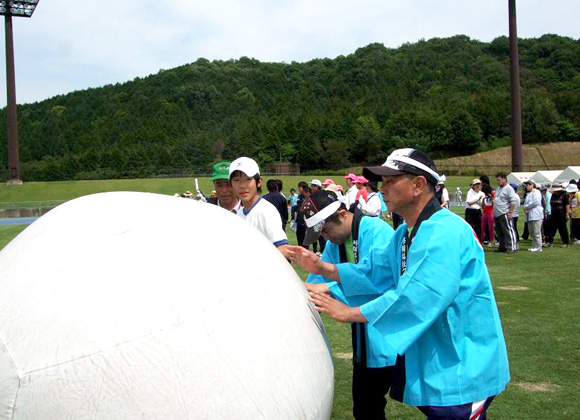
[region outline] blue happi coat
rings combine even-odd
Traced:
[[[393,279],[381,274],[387,267],[385,258],[374,260],[371,256],[381,256],[385,251],[395,231],[380,218],[358,215],[355,211],[355,219],[360,216],[357,238],[353,238],[358,248],[358,264],[351,263],[341,264],[339,246],[327,240],[325,249],[322,255],[322,260],[339,266],[340,284],[319,275],[310,274],[306,280],[310,283],[327,283],[330,290],[334,297],[346,304],[353,307],[360,306],[379,297],[395,285]],[[368,367],[377,368],[395,365],[396,354],[376,329],[368,330],[364,324],[353,325],[354,362],[363,363]]]
[[[373,300],[361,306],[361,312],[368,321],[367,327],[369,334],[379,334],[398,355],[395,383],[392,390],[407,404],[419,406],[449,406],[479,401],[503,392],[510,378],[506,348],[499,315],[481,245],[469,225],[461,218],[431,202],[432,212],[424,210],[423,218],[419,220],[411,243],[406,223],[399,226],[387,248],[370,259],[381,261],[384,284],[394,283],[395,287]],[[405,239],[409,244],[405,270],[400,270]],[[344,288],[346,301],[352,298],[349,289]]]

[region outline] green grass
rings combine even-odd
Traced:
[[[90,194],[109,191],[135,191],[148,192],[171,195],[195,190],[193,179],[187,178],[160,178],[155,179],[108,180],[90,181],[42,182],[28,182],[18,186],[9,186],[5,184],[0,184],[0,205],[4,203],[43,201],[64,201]],[[313,176],[300,176],[264,176],[264,182],[272,177],[282,179],[284,186],[284,192],[287,196],[291,188],[297,188],[298,182],[303,181],[310,182]],[[454,191],[457,186],[461,186],[465,196],[472,177],[450,177],[447,186],[452,200],[454,200]],[[198,178],[200,188],[206,195],[210,195],[213,189],[213,185],[209,178]],[[314,176],[322,181],[328,177],[344,185],[344,179],[336,176],[321,176]],[[263,192],[267,190],[264,185]]]
[[[539,254],[527,252],[531,241],[523,241],[519,252],[512,256],[485,249],[487,262],[493,284],[507,342],[512,381],[506,392],[499,396],[490,407],[489,419],[576,419],[580,410],[580,337],[578,333],[580,298],[580,277],[578,272],[579,247],[545,249]],[[190,180],[130,180],[124,181],[88,181],[65,183],[31,183],[18,187],[0,186],[0,200],[9,198],[14,201],[49,200],[62,200],[99,191],[119,190],[150,191],[171,194],[192,188]],[[351,361],[335,357],[340,353],[351,353],[350,327],[323,317],[335,358],[335,393],[332,419],[352,419],[350,385],[352,370]],[[425,418],[415,409],[389,400],[387,410],[389,419],[420,419]],[[0,249],[25,228],[23,226],[0,226]],[[465,194],[470,178],[451,177],[447,185],[451,193],[456,186],[461,186]],[[283,177],[286,190],[305,177]],[[205,192],[211,184],[208,179],[200,180]],[[519,232],[523,232],[523,218],[519,218]],[[306,273],[298,269],[299,276],[305,280]],[[295,237],[290,230],[290,240],[295,243]],[[464,209],[454,209],[457,213],[462,214]]]

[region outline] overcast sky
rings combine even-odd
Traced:
[[[350,54],[360,47],[376,42],[395,48],[406,42],[464,34],[474,39],[489,41],[499,36],[508,34],[508,0],[222,0],[41,0],[32,18],[13,18],[14,26],[18,103],[29,103],[77,90],[130,80],[195,61],[201,57],[209,59],[236,59],[246,55],[262,61],[291,62]],[[553,33],[580,39],[580,0],[519,0],[518,5],[518,36],[528,38]],[[0,71],[0,107],[6,105],[4,31],[0,31],[2,49]]]

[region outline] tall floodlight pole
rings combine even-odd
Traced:
[[[21,17],[31,17],[39,1],[40,0],[24,0],[20,1],[12,0],[0,0],[0,15],[5,15],[6,61],[7,95],[7,141],[8,163],[8,184],[21,184],[20,173],[18,129],[15,78],[13,37],[12,16]]]
[[[511,103],[511,129],[512,151],[512,171],[517,172],[523,171],[522,142],[522,118],[519,73],[519,57],[517,32],[516,4],[515,0],[508,0],[509,4],[509,27],[510,49],[510,81]]]

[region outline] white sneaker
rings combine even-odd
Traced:
[[[531,249],[527,249],[531,252],[542,252],[542,248],[529,248]]]

